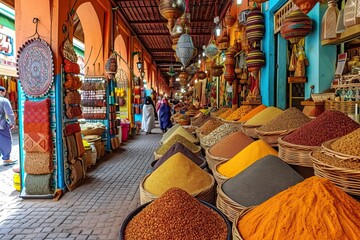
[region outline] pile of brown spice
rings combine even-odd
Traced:
[[[198,127],[202,125],[206,121],[211,117],[209,116],[207,116],[203,114],[201,116],[194,120],[193,118],[191,125],[194,126]]]
[[[129,221],[125,229],[124,240],[133,239],[145,240],[150,239],[170,239],[174,240],[195,239],[202,239],[223,240],[227,240],[227,225],[225,221],[219,213],[201,203],[193,197],[184,191],[178,188],[171,188],[143,209]]]
[[[337,152],[343,153],[349,155],[355,156],[359,156],[360,158],[360,128],[336,140],[330,144],[331,149]]]
[[[332,156],[325,154],[319,149],[316,150],[312,152],[312,156],[316,159],[324,163],[335,167],[342,168],[346,168],[350,169],[359,170],[360,168],[360,161],[354,160],[346,160],[342,159]]]
[[[203,135],[207,135],[217,128],[223,124],[223,123],[215,119],[211,119],[207,121],[198,129],[197,128],[197,132],[202,134]]]
[[[309,146],[321,146],[321,144],[329,140],[337,138],[345,135],[359,128],[360,125],[345,114],[339,111],[335,110],[326,111],[319,116],[313,120],[303,125],[299,128],[293,132],[283,138],[284,141],[294,144],[298,145]]]
[[[262,126],[257,129],[258,131],[265,132],[273,132],[287,130],[293,130],[298,128],[304,124],[311,121],[311,119],[299,110],[296,108],[289,108],[269,122]]]
[[[230,107],[222,107],[217,110],[213,112],[211,112],[211,115],[217,117],[221,116],[220,115],[230,109],[228,108]]]

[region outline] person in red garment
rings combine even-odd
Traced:
[[[6,90],[4,87],[0,86],[0,152],[2,156],[3,161],[3,165],[11,165],[17,162],[17,161],[10,160],[10,156],[12,148],[12,142],[11,129],[12,129],[16,126],[15,122],[15,118],[10,102],[7,98],[5,98],[6,94]]]

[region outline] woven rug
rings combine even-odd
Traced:
[[[24,122],[27,123],[49,123],[50,121],[49,117],[50,115],[50,103],[51,103],[49,98],[46,99],[41,101],[36,101],[26,100],[24,104]]]
[[[50,152],[52,148],[52,143],[50,135],[50,131],[47,135],[40,133],[25,133],[24,136],[24,150],[27,152],[40,152],[44,153],[46,152]]]
[[[43,40],[39,38],[35,38],[27,41],[20,47],[19,54],[17,59],[17,63],[19,75],[19,79],[23,90],[26,95],[33,97],[39,97],[43,96],[48,93],[53,83],[54,79],[54,67],[53,54],[49,45]]]
[[[70,135],[66,137],[66,140],[68,152],[68,158],[67,156],[68,161],[69,161],[77,157],[78,157],[77,145],[75,137],[75,135]]]
[[[44,174],[40,175],[26,174],[25,181],[25,190],[26,194],[31,195],[42,195],[53,194],[54,192],[51,186],[52,177],[51,174]]]
[[[25,165],[25,172],[29,174],[37,174],[35,175],[42,174],[47,174],[52,173],[53,169],[52,158],[52,154],[49,152],[42,153],[38,152],[31,153],[26,151],[24,167]]]

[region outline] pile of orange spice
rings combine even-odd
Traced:
[[[243,239],[250,240],[294,239],[308,240],[312,239],[331,240],[347,239],[352,240],[359,239],[360,235],[360,203],[355,200],[333,184],[328,180],[314,176],[276,195],[253,209],[242,217],[238,223],[238,229]]]

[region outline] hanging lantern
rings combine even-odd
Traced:
[[[293,44],[298,43],[300,39],[301,39],[307,36],[312,30],[312,23],[313,21],[305,14],[300,10],[296,10],[292,12],[284,19],[283,24],[280,31],[282,37],[288,40]]]
[[[230,7],[229,9],[226,16],[225,15],[224,21],[224,25],[227,27],[231,27],[235,22],[235,18],[231,15],[230,11]]]
[[[220,40],[218,41],[219,49],[223,51],[227,50],[229,46],[230,42],[230,40],[227,34],[227,31],[223,31],[221,37],[220,35]]]
[[[264,36],[264,22],[263,15],[259,9],[256,8],[252,10],[247,14],[246,33],[247,37],[250,44],[261,41],[261,40]]]
[[[183,71],[179,74],[180,84],[182,86],[186,86],[188,82],[189,74],[187,72]]]
[[[185,1],[183,0],[160,0],[159,6],[159,10],[162,16],[168,20],[168,28],[170,31],[173,27],[175,23],[175,20],[181,16],[185,11],[185,6],[186,8]]]
[[[188,34],[186,33],[181,35],[178,41],[176,49],[176,54],[180,60],[180,61],[185,68],[193,56],[194,51],[194,47],[191,36]]]
[[[265,60],[264,55],[262,51],[258,49],[253,49],[251,50],[250,50],[246,58],[246,64],[249,71],[255,74],[256,74],[259,72],[260,68],[264,66],[265,64]]]
[[[196,75],[197,79],[202,80],[206,78],[207,76],[207,74],[203,71],[197,71]]]
[[[219,53],[220,52],[216,45],[215,46],[214,42],[211,42],[204,50],[206,56],[211,59],[214,59]]]
[[[185,71],[190,75],[194,75],[198,70],[199,68],[197,67],[197,63],[194,63],[192,64],[187,67],[186,67]]]
[[[317,2],[321,2],[322,1],[314,0],[292,0],[293,3],[297,6],[298,6],[301,11],[305,14],[306,14],[315,6]]]
[[[236,79],[235,68],[235,57],[234,57],[236,53],[232,51],[227,51],[226,54],[225,64],[225,68],[224,79],[231,85],[234,80]]]
[[[172,65],[169,66],[169,71],[166,73],[170,76],[172,76],[176,75],[176,72],[174,70],[174,66]]]
[[[223,66],[221,65],[214,65],[212,66],[211,67],[211,75],[215,77],[218,77],[222,75],[223,73]]]
[[[108,75],[115,75],[117,71],[117,62],[116,55],[113,53],[107,61],[105,65],[105,70]]]

